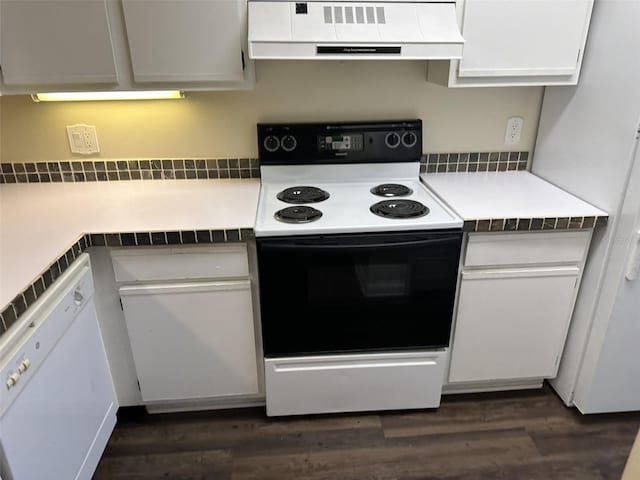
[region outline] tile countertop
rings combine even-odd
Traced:
[[[0,185],[0,309],[6,305],[84,234],[93,233],[107,233],[229,229],[253,229],[260,185],[259,179],[236,180],[168,180],[155,182],[141,181],[23,184]]]
[[[592,218],[608,217],[607,213],[587,203],[546,181],[526,171],[512,171],[514,172],[447,173],[422,174],[420,179],[465,220],[465,230],[468,222],[495,219],[551,219]]]

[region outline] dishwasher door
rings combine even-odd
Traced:
[[[36,319],[28,329],[34,330],[16,349],[11,359],[5,363],[3,373],[28,359],[29,366],[12,388],[2,387],[5,392],[0,410],[0,475],[3,480],[55,479],[90,479],[93,474],[116,422],[117,404],[91,294],[93,290],[90,270],[85,267],[80,278],[72,279],[67,288],[50,299],[53,308],[44,308],[50,312],[44,319]],[[14,398],[8,398],[14,392]]]

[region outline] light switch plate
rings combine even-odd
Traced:
[[[79,124],[66,126],[70,148],[72,153],[76,153],[84,155],[88,155],[100,152],[97,136],[96,127],[91,125]]]

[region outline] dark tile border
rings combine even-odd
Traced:
[[[529,157],[529,152],[470,152],[468,153],[433,153],[425,154],[421,161],[420,173],[457,173],[490,172],[519,171],[526,170]]]
[[[220,229],[216,230],[195,230],[140,232],[108,233],[89,234],[84,236],[88,247],[93,246],[110,246],[114,247],[131,246],[183,245],[228,243],[241,242],[249,240],[254,238],[254,234],[252,229]]]
[[[226,159],[152,159],[130,160],[97,160],[7,163],[0,163],[0,183],[98,182],[141,180],[195,179],[260,178],[259,163],[257,159],[244,158],[240,159]]]
[[[260,178],[259,159],[251,158],[235,159],[221,158],[219,159],[151,159],[129,160],[96,160],[8,163],[0,163],[0,184],[4,183],[99,182],[142,180]],[[508,171],[526,170],[530,152],[470,152],[468,153],[428,153],[421,158],[420,173]]]
[[[228,243],[243,242],[254,238],[253,229],[221,229],[217,230],[198,230],[155,232],[134,232],[86,234],[81,237],[65,252],[46,268],[44,272],[0,311],[0,336],[4,334],[17,320],[75,260],[82,253],[88,248],[94,246],[116,246],[183,245]]]
[[[488,219],[468,220],[464,221],[463,230],[466,232],[527,231],[550,230],[567,230],[590,229],[607,223],[609,217],[600,217],[588,216],[586,217],[552,217],[492,219]]]

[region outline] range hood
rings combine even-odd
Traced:
[[[389,0],[383,2],[373,1],[318,1],[296,2],[285,0],[248,0],[248,21],[249,51],[251,59],[324,59],[328,60],[363,59],[460,59],[462,55],[464,41],[458,26],[454,2],[425,0],[417,2]]]

